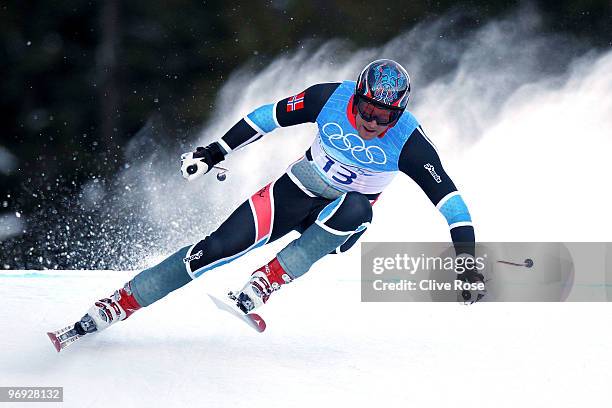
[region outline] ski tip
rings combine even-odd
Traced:
[[[258,314],[254,313],[250,313],[246,315],[249,319],[253,323],[256,330],[261,333],[262,332],[266,329],[266,324],[264,320]]]
[[[52,332],[47,332],[47,334],[49,338],[53,344],[55,348],[58,353],[62,350],[61,349],[60,343],[56,335]]]

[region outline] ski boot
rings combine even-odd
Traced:
[[[97,301],[94,304],[80,320],[75,323],[75,330],[81,335],[103,330],[115,323],[126,319],[141,307],[133,296],[131,289],[130,282],[127,282],[124,287],[118,290],[109,298],[104,298]]]
[[[69,346],[88,333],[93,333],[102,330],[119,321],[124,320],[141,307],[133,296],[129,281],[122,289],[118,290],[109,298],[105,298],[96,302],[79,321],[62,329],[46,333],[58,352]]]
[[[253,272],[247,284],[238,292],[229,292],[228,296],[244,314],[248,314],[260,306],[266,303],[274,291],[279,290],[281,286],[292,281],[292,278],[284,271],[276,257],[274,259],[257,270]]]

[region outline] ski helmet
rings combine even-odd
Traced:
[[[362,98],[370,102],[383,108],[392,109],[403,111],[407,104],[410,94],[410,79],[406,70],[398,62],[388,59],[380,59],[369,63],[362,71],[358,77],[355,90],[355,102]]]

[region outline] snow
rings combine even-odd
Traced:
[[[357,260],[347,255],[321,261],[308,277],[282,289],[261,311],[269,326],[262,335],[216,308],[205,293],[221,296],[229,285],[241,283],[246,274],[227,269],[205,276],[102,333],[87,337],[57,355],[45,333],[77,320],[94,299],[109,294],[130,277],[133,273],[112,271],[4,271],[0,276],[2,336],[0,340],[0,385],[64,386],[65,407],[95,407],[115,405],[164,407],[245,405],[250,407],[375,406],[398,405],[402,406],[441,407],[467,403],[483,406],[514,407],[518,405],[568,407],[608,407],[608,374],[612,328],[607,322],[612,307],[604,303],[480,303],[469,307],[452,303],[360,303]],[[28,273],[38,274],[30,277],[19,276]]]

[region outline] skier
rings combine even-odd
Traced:
[[[406,108],[410,93],[410,78],[405,69],[395,61],[383,59],[370,62],[355,81],[316,84],[293,96],[259,107],[240,120],[218,141],[181,156],[181,172],[186,179],[191,181],[207,173],[230,153],[258,140],[275,129],[310,122],[317,123],[318,131],[314,141],[303,157],[292,164],[282,176],[259,190],[241,205],[211,234],[193,245],[182,248],[159,264],[141,272],[110,297],[97,301],[73,328],[79,335],[99,331],[128,317],[140,308],[148,306],[206,272],[231,261],[294,230],[302,234],[280,251],[275,258],[255,271],[241,290],[229,294],[237,307],[247,314],[265,303],[275,291],[305,274],[317,260],[330,253],[339,253],[350,249],[364,232],[372,220],[372,204],[400,170],[415,181],[447,220],[457,256],[474,256],[474,231],[468,210],[459,192],[443,168],[435,147],[413,115]],[[483,276],[473,269],[458,275],[459,279],[471,283],[484,281]],[[464,301],[479,301],[485,291],[463,291]]]

